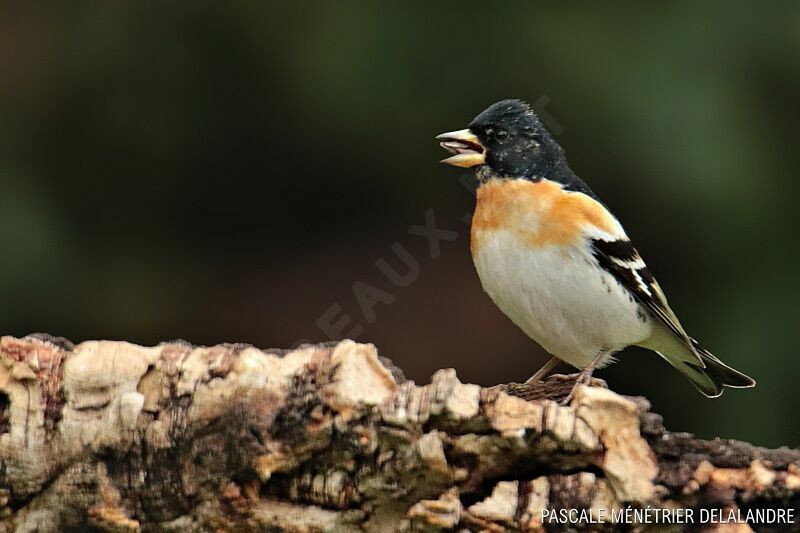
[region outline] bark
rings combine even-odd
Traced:
[[[568,406],[560,403],[573,383],[557,375],[536,388],[516,384],[487,388],[461,383],[452,369],[438,371],[427,386],[410,382],[371,345],[343,342],[304,346],[291,351],[261,350],[245,345],[197,347],[178,340],[147,348],[122,342],[88,341],[75,346],[63,339],[38,334],[21,339],[2,337],[0,346],[0,531],[437,531],[561,530],[567,526],[541,522],[549,510],[570,509],[606,511],[606,524],[576,523],[571,528],[613,531],[612,510],[660,508],[783,509],[796,510],[800,501],[800,450],[769,450],[729,440],[703,441],[688,434],[667,432],[644,398],[622,397],[599,384],[580,388]],[[636,530],[659,529],[655,523],[632,524],[626,519],[625,528]]]

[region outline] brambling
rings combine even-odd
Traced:
[[[471,254],[483,287],[498,307],[523,331],[554,357],[528,380],[529,384],[540,380],[561,361],[581,369],[575,385],[590,383],[593,371],[614,361],[614,354],[632,344],[653,350],[689,379],[698,390],[708,397],[719,397],[724,387],[745,388],[754,386],[756,381],[726,365],[688,336],[669,305],[664,294],[626,234],[621,224],[585,183],[570,169],[564,152],[528,105],[520,100],[502,100],[483,111],[465,129],[438,135],[441,147],[454,154],[441,162],[459,167],[475,169],[479,183],[476,208],[471,225]]]

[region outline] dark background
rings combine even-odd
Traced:
[[[756,390],[729,391],[719,400],[706,400],[654,354],[630,348],[621,355],[621,363],[599,373],[619,392],[648,395],[671,429],[747,439],[763,445],[798,444],[795,392],[798,374],[798,201],[800,97],[800,3],[770,3],[768,10],[731,3],[583,4],[580,9],[558,5],[439,3],[324,3],[295,6],[244,3],[73,3],[61,8],[5,7],[0,25],[0,332],[16,336],[42,330],[73,339],[112,338],[147,344],[178,337],[207,345],[230,340],[280,348],[330,336],[317,325],[327,309],[351,319],[340,335],[361,326],[359,340],[374,342],[420,383],[439,367],[455,366],[463,380],[487,384],[526,379],[547,357],[497,310],[482,291],[470,260],[464,217],[474,203],[457,170],[437,163],[444,155],[432,137],[463,126],[489,103],[510,96],[535,102],[569,154],[571,165],[619,215],[689,331],[720,357],[760,381]],[[391,248],[397,242],[418,262],[418,274],[406,287],[396,287],[375,265],[382,258],[403,273],[403,262]],[[408,232],[429,210],[439,228],[457,232],[456,240],[440,242],[440,256],[432,258],[426,239]],[[379,301],[365,308],[357,299],[365,285]]]

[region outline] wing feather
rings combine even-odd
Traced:
[[[668,305],[665,295],[635,248],[629,240],[627,238],[614,240],[593,239],[591,243],[593,254],[600,266],[608,272],[640,302],[654,317],[668,328],[679,340],[683,342],[696,357],[697,361],[701,368],[705,367],[690,338],[683,328],[675,314]]]

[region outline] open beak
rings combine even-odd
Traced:
[[[440,141],[440,146],[455,155],[441,160],[441,162],[455,166],[465,168],[471,167],[485,163],[485,149],[477,137],[468,128],[439,135],[435,138]]]

